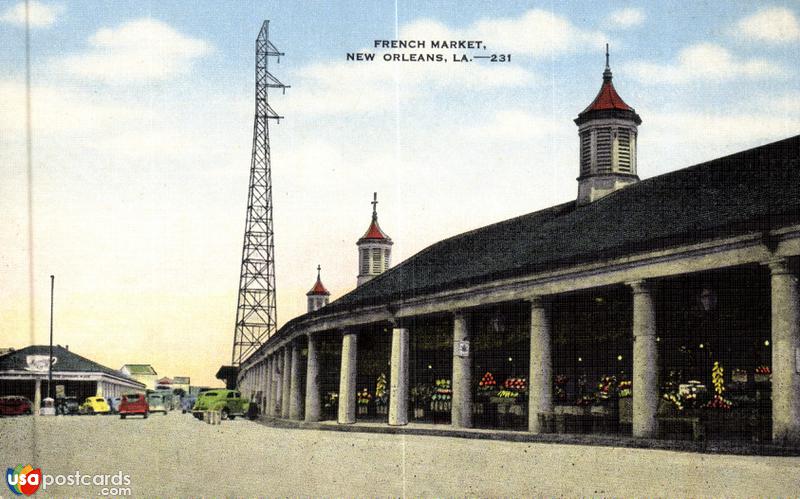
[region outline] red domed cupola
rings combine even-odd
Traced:
[[[359,254],[359,271],[357,279],[357,285],[359,286],[385,271],[389,268],[391,259],[391,247],[393,243],[390,237],[383,232],[378,223],[377,208],[377,193],[374,193],[372,219],[370,225],[365,233],[357,242]]]
[[[308,298],[308,312],[312,312],[328,304],[330,293],[325,287],[321,281],[320,271],[322,266],[318,265],[318,273],[316,282],[310,291],[306,294]]]

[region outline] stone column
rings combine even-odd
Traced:
[[[305,405],[305,422],[315,422],[321,420],[321,408],[319,382],[319,360],[318,356],[319,342],[318,336],[314,334],[308,334],[308,341],[307,363],[306,382]]]
[[[34,394],[33,407],[32,411],[34,416],[40,416],[41,403],[42,399],[41,394],[41,379],[37,378],[35,381],[35,389]]]
[[[272,380],[272,358],[270,354],[268,354],[266,360],[266,384],[265,389],[264,414],[268,416],[270,415],[270,408],[272,393],[271,394]]]
[[[298,420],[302,419],[302,389],[300,381],[301,357],[301,347],[299,339],[295,339],[292,343],[291,350],[292,355],[291,360],[291,376],[290,391],[289,414],[290,419]]]
[[[657,381],[658,371],[658,352],[656,338],[656,330],[655,309],[649,285],[643,281],[629,283],[633,292],[633,398],[632,433],[634,437],[652,438],[656,436],[657,430],[657,423],[656,416],[659,397]]]
[[[451,421],[452,426],[456,428],[469,428],[473,427],[472,414],[472,347],[470,343],[468,320],[464,311],[458,311],[454,313],[453,328],[453,365],[452,386]],[[460,352],[460,345],[464,341],[467,348]]]
[[[291,345],[287,344],[283,349],[282,391],[281,416],[283,418],[289,418],[292,377],[291,379],[292,359]]]
[[[356,422],[356,387],[357,365],[357,337],[356,333],[344,331],[342,342],[340,380],[338,410],[338,424],[351,424]]]
[[[405,328],[399,328],[395,326],[392,330],[390,385],[388,425],[406,425],[408,421],[409,371],[409,331]]]
[[[272,412],[270,408],[272,403],[272,386],[273,382],[272,361],[272,356],[268,355],[266,359],[266,378],[265,399],[264,406],[263,410],[266,415],[271,416]]]
[[[798,290],[798,278],[790,270],[785,259],[768,262],[771,273],[771,326],[772,360],[772,425],[773,442],[796,445],[800,443],[800,368],[800,294]]]
[[[259,381],[260,397],[258,401],[259,409],[263,415],[266,405],[266,390],[267,382],[266,384],[267,374],[267,357],[264,357],[260,364],[260,372]]]
[[[274,366],[275,387],[274,390],[275,395],[273,399],[273,409],[275,417],[281,417],[283,386],[283,378],[282,374],[283,364],[283,357],[284,351],[281,349],[276,352]]]
[[[535,433],[541,432],[538,416],[539,413],[553,413],[552,388],[551,326],[551,321],[549,311],[542,302],[541,297],[535,297],[531,300],[530,323],[530,341],[529,388],[528,427],[530,432]]]

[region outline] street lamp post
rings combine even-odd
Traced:
[[[53,307],[54,285],[54,275],[50,275],[51,280],[50,313],[50,326],[49,349],[48,374],[48,380],[47,389],[48,397],[52,399],[54,398],[51,390],[52,380],[53,347]]]

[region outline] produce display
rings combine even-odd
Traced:
[[[526,378],[508,378],[503,384],[503,389],[512,391],[521,392],[526,391],[527,387]]]
[[[376,384],[375,395],[376,403],[380,405],[384,405],[388,402],[387,379],[385,373],[381,373],[378,378]]]
[[[486,372],[482,378],[479,382],[478,387],[479,391],[483,392],[487,392],[494,391],[496,388],[497,384],[491,372]]]
[[[450,411],[450,407],[452,396],[451,380],[447,379],[436,379],[435,384],[434,392],[431,398],[431,409],[436,412],[446,412]]]
[[[357,401],[358,405],[368,405],[372,397],[367,388],[363,388],[361,391],[357,392]]]
[[[724,381],[724,368],[715,360],[712,370],[712,383],[714,387],[715,394],[706,406],[707,408],[711,408],[727,410],[731,409],[732,405],[733,405],[731,401],[724,398],[723,394],[725,390]]]
[[[683,411],[684,407],[683,399],[680,394],[673,392],[665,393],[663,396],[664,399],[672,403],[678,411]]]
[[[519,397],[519,395],[527,390],[527,383],[525,378],[517,377],[513,377],[505,380],[500,391],[497,393],[497,397],[502,398],[507,398],[511,399]]]
[[[451,381],[448,379],[439,379],[435,381],[435,387],[434,392],[431,398],[432,401],[450,401],[452,397]]]
[[[324,407],[328,408],[329,407],[333,407],[337,405],[338,403],[338,393],[336,392],[327,392],[323,400],[324,400]]]
[[[598,398],[603,399],[607,399],[611,397],[614,393],[617,388],[617,381],[616,376],[603,376],[600,381],[598,385]]]
[[[760,383],[765,383],[770,381],[771,375],[771,369],[767,366],[763,365],[755,368],[755,374],[754,378],[755,382]]]
[[[566,402],[567,398],[566,386],[569,380],[569,378],[565,375],[556,375],[554,379],[555,387],[554,393],[554,397],[557,402]]]

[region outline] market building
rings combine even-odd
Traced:
[[[643,438],[750,439],[800,445],[800,295],[797,288],[800,247],[800,135],[640,181],[637,162],[639,115],[616,92],[608,62],[597,98],[575,118],[579,138],[578,196],[572,201],[481,228],[437,242],[391,269],[386,259],[379,274],[361,279],[371,268],[359,239],[359,280],[356,289],[325,306],[289,321],[238,369],[238,384],[243,393],[259,396],[267,416],[312,421],[331,419],[343,425],[368,420],[401,426],[416,421],[450,425],[454,428],[504,428],[530,432],[611,433]]]
[[[87,396],[116,397],[126,393],[144,392],[145,388],[144,384],[118,371],[81,356],[59,345],[53,345],[52,379],[52,396],[76,396],[81,403]],[[0,396],[9,395],[25,396],[34,402],[34,413],[38,413],[42,399],[48,396],[47,389],[49,364],[48,360],[50,348],[48,345],[34,345],[10,352],[0,356]]]

